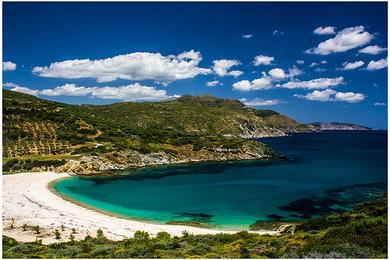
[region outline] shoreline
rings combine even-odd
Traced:
[[[106,237],[113,240],[121,240],[133,236],[136,231],[146,231],[152,236],[156,236],[158,232],[164,231],[174,236],[181,236],[184,231],[193,234],[203,234],[236,233],[240,231],[222,230],[181,225],[158,224],[147,222],[143,222],[137,219],[121,218],[120,216],[103,212],[97,211],[80,203],[74,203],[53,192],[49,185],[60,179],[70,177],[68,173],[40,172],[38,173],[28,172],[9,175],[3,175],[3,234],[22,242],[41,240],[45,244],[68,241],[70,234],[74,235],[76,240],[84,239],[88,235],[95,236],[98,229],[101,229]],[[278,231],[248,231],[254,233],[276,235]],[[60,231],[61,235],[61,239],[56,239],[53,233],[56,229]],[[40,234],[36,234],[31,226],[40,226]],[[72,229],[76,230],[75,234]]]

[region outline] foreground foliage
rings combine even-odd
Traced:
[[[157,258],[283,258],[387,258],[387,200],[384,196],[381,200],[359,204],[353,211],[324,217],[306,222],[297,226],[294,234],[283,234],[279,236],[261,235],[245,232],[234,234],[200,235],[192,235],[185,233],[180,237],[171,237],[167,232],[161,232],[154,238],[150,238],[147,232],[138,231],[133,238],[117,241],[108,240],[101,231],[96,238],[88,236],[84,240],[44,245],[38,242],[30,243],[21,243],[3,236],[3,258],[10,258]]]

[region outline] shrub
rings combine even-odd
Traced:
[[[55,235],[55,239],[60,239],[61,237],[61,236],[60,232],[56,229],[55,228],[54,235]]]

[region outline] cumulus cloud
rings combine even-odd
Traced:
[[[289,68],[288,72],[286,72],[282,69],[281,68],[277,68],[271,69],[268,73],[268,74],[272,79],[273,80],[280,80],[297,76],[303,73],[302,70],[299,69],[295,67],[291,67],[293,68]]]
[[[36,90],[21,86],[20,85],[9,82],[3,84],[3,87],[7,87],[11,89],[10,90],[27,94],[37,96],[38,94],[38,90]]]
[[[106,86],[104,87],[87,87],[81,86],[79,87],[74,84],[67,84],[53,88],[51,88],[40,90],[36,90],[24,87],[21,87],[15,84],[11,83],[7,83],[3,85],[10,88],[11,86],[11,90],[25,93],[33,95],[56,96],[87,96],[104,99],[122,100],[129,101],[157,101],[169,99],[174,98],[178,95],[168,96],[165,90],[158,90],[154,87],[144,86],[137,83],[123,86],[115,87]]]
[[[10,61],[6,61],[8,62],[3,62],[3,71],[11,71],[16,70],[16,64]]]
[[[235,90],[242,91],[249,91],[253,89],[252,86],[251,82],[248,80],[242,80],[237,82],[236,81],[233,85],[233,89]]]
[[[320,27],[316,28],[313,32],[316,34],[320,35],[324,35],[335,34],[335,31],[336,27],[331,26],[327,26],[325,27]]]
[[[211,87],[219,85],[222,85],[222,83],[217,80],[213,80],[215,81],[210,81],[206,82],[206,86]]]
[[[372,70],[377,70],[385,68],[388,66],[388,59],[386,58],[382,58],[384,59],[381,59],[377,61],[373,61],[373,60],[369,62],[367,66],[367,70],[374,71]]]
[[[304,60],[296,60],[296,63],[299,64],[304,64],[305,63]]]
[[[288,72],[280,68],[275,68],[270,70],[267,75],[267,73],[262,71],[262,77],[255,79],[251,81],[247,80],[242,80],[233,84],[233,90],[243,91],[260,90],[265,90],[270,89],[274,87],[274,83],[290,78],[292,78],[303,73],[301,70],[295,67],[291,67],[293,68],[289,68]]]
[[[275,60],[274,57],[263,55],[259,55],[255,57],[253,63],[255,66],[266,65],[271,65],[274,60]]]
[[[258,106],[268,106],[277,105],[283,103],[285,103],[284,102],[278,99],[269,100],[265,100],[257,98],[251,99],[253,100],[248,100],[244,98],[241,98],[240,101],[247,106],[257,107]]]
[[[245,34],[241,36],[243,37],[241,38],[249,39],[253,37],[253,35],[251,34]]]
[[[192,78],[200,74],[208,74],[212,71],[207,68],[199,68],[199,63],[202,59],[201,53],[192,50],[180,54],[176,56],[172,55],[164,56],[159,53],[137,52],[124,55],[120,55],[109,58],[96,60],[84,59],[68,60],[60,62],[55,62],[43,67],[38,66],[33,68],[33,73],[43,77],[64,78],[70,79],[85,78],[94,78],[99,82],[106,82],[113,81],[117,79],[134,80],[154,80],[164,82],[169,82],[182,79]]]
[[[342,70],[353,70],[363,66],[364,64],[364,62],[360,60],[361,61],[351,62],[344,62],[343,64],[343,68],[340,69]]]
[[[327,55],[332,53],[343,52],[347,51],[354,48],[359,47],[368,43],[373,39],[373,35],[365,31],[365,28],[362,26],[358,26],[354,27],[348,27],[337,33],[335,37],[319,43],[317,47],[313,48],[307,50],[306,53],[312,54]]]
[[[177,95],[171,96],[167,95],[166,90],[158,90],[153,87],[143,86],[138,83],[133,84],[119,87],[99,87],[95,88],[91,94],[91,96],[98,98],[105,99],[117,99],[129,101],[157,101],[169,99],[173,98],[178,97]]]
[[[378,102],[374,103],[374,106],[386,106],[386,103],[381,102]]]
[[[332,95],[333,95],[337,92],[334,90],[330,89],[326,89],[322,91],[316,90],[312,92],[305,95],[302,95],[296,94],[293,96],[300,98],[304,98],[308,100],[315,101],[319,101],[323,102],[332,100]]]
[[[309,67],[313,67],[318,66],[318,63],[314,62],[312,62]]]
[[[316,90],[312,92],[305,95],[303,95],[295,94],[294,97],[303,98],[312,101],[318,101],[322,102],[333,101],[339,101],[351,103],[355,103],[360,102],[364,100],[366,96],[365,95],[361,93],[347,92],[338,92],[334,90],[330,89],[326,89],[321,91],[320,90]]]
[[[350,103],[355,103],[363,101],[365,99],[365,95],[361,93],[347,92],[337,92],[335,95],[335,101],[344,101]]]
[[[82,87],[78,87],[74,84],[65,84],[65,85],[54,87],[56,88],[40,90],[39,94],[40,94],[48,96],[84,96],[92,93],[94,89],[95,88]]]
[[[286,75],[283,69],[277,68],[273,68],[275,69],[271,69],[268,73],[272,78],[279,79],[283,79],[287,76]]]
[[[232,76],[237,77],[243,74],[243,72],[238,70],[235,70],[229,71],[231,67],[236,66],[241,64],[239,61],[235,60],[222,59],[220,60],[214,60],[212,69],[217,75],[222,77],[227,75],[231,75]]]
[[[283,84],[279,84],[278,87],[292,89],[300,88],[311,89],[325,89],[329,87],[336,86],[341,84],[345,81],[343,77],[337,77],[335,78],[319,78],[306,81],[293,80]]]
[[[263,73],[263,77],[250,81],[246,80],[242,80],[233,84],[233,88],[234,90],[243,91],[260,90],[264,90],[269,89],[273,87],[272,83],[272,79],[264,74]]]
[[[383,48],[377,45],[370,45],[372,46],[368,46],[360,50],[359,49],[359,53],[375,55],[383,52],[386,50],[387,50],[387,48]]]

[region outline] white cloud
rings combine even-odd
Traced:
[[[251,34],[245,34],[241,36],[243,37],[241,38],[249,39],[253,37],[253,35]]]
[[[304,60],[296,60],[296,63],[299,64],[304,64],[305,63]]]
[[[277,29],[273,31],[272,35],[275,36],[283,35],[284,33],[285,32]]]
[[[273,68],[275,69],[271,69],[268,73],[272,78],[277,79],[283,79],[287,76],[286,75],[283,69],[277,68]]]
[[[217,75],[222,77],[227,75],[231,75],[232,76],[237,77],[243,74],[243,72],[238,70],[228,71],[231,67],[236,66],[241,64],[239,61],[235,60],[222,59],[220,60],[214,60],[212,69]]]
[[[343,68],[340,70],[353,70],[363,66],[364,64],[364,62],[360,60],[360,61],[353,62],[349,63],[350,62],[344,62],[343,64]]]
[[[359,49],[359,53],[369,54],[374,55],[378,54],[386,50],[387,50],[387,48],[383,48],[377,45],[370,45],[372,46],[368,46],[360,50]]]
[[[10,61],[6,61],[8,62],[3,62],[2,66],[3,64],[3,66],[2,70],[5,71],[12,71],[16,69],[16,64]]]
[[[96,87],[90,95],[97,98],[108,99],[116,99],[130,101],[157,101],[169,99],[174,98],[179,96],[176,95],[172,96],[168,96],[165,90],[158,90],[153,87],[143,86],[138,83],[128,85],[119,87]]]
[[[259,55],[255,57],[253,63],[255,66],[266,65],[271,65],[274,60],[274,57],[262,55]]]
[[[251,82],[247,80],[243,80],[239,81],[233,84],[233,88],[234,90],[243,91],[250,91],[252,88]]]
[[[3,87],[9,87],[10,89],[10,90],[27,94],[37,96],[38,94],[38,90],[31,89],[26,87],[20,86],[16,84],[9,82],[3,84]]]
[[[348,27],[337,33],[335,37],[327,40],[318,44],[316,48],[307,49],[306,53],[312,54],[327,55],[332,53],[343,52],[347,51],[354,48],[359,47],[368,43],[372,40],[373,36],[369,33],[365,31],[363,26],[358,26],[354,27]]]
[[[326,89],[322,91],[316,90],[311,93],[309,93],[305,95],[300,95],[296,94],[294,95],[295,97],[304,98],[308,100],[315,101],[322,101],[320,102],[331,101],[332,99],[332,95],[333,95],[337,92],[331,89]]]
[[[316,28],[313,32],[316,34],[320,35],[324,35],[335,34],[335,31],[336,27],[331,26],[327,26],[325,27],[320,27]]]
[[[117,87],[108,87],[110,86],[102,87],[79,87],[74,84],[66,84],[62,86],[40,90],[36,90],[24,87],[21,87],[15,84],[11,83],[7,83],[3,85],[10,88],[11,86],[11,90],[29,94],[33,95],[56,96],[89,96],[97,98],[106,99],[120,100],[131,101],[158,101],[178,97],[177,95],[169,96],[165,90],[158,90],[154,87],[143,86],[138,83]]]
[[[365,95],[361,93],[347,92],[338,92],[334,90],[330,89],[326,89],[321,91],[317,90],[314,91],[305,95],[303,95],[295,94],[294,97],[303,98],[312,101],[318,101],[322,102],[331,101],[339,101],[351,103],[355,103],[360,102],[364,100],[366,96]]]
[[[313,61],[310,65],[310,67],[313,67],[318,66],[318,63],[314,62]]]
[[[299,75],[303,73],[301,70],[295,67],[291,67],[293,68],[289,68],[288,72],[286,73],[283,69],[279,68],[275,68],[270,70],[268,73],[271,78],[270,80],[281,80],[287,78],[291,78]],[[264,77],[266,77],[265,75]]]
[[[299,88],[312,89],[324,89],[332,86],[336,86],[342,84],[345,78],[341,77],[336,77],[338,78],[319,78],[306,81],[293,80],[283,84],[279,84],[278,87],[286,88],[291,89]]]
[[[65,85],[54,87],[56,88],[40,90],[39,94],[40,94],[48,96],[85,96],[92,93],[95,88],[87,87],[78,87],[74,84],[65,84]]]
[[[386,106],[386,103],[381,102],[378,102],[374,103],[374,106]]]
[[[98,82],[104,82],[113,81],[117,79],[136,80],[148,80],[148,79],[165,82],[169,82],[182,79],[192,78],[200,74],[207,74],[212,73],[210,69],[197,67],[202,59],[201,53],[192,51],[182,53],[176,56],[172,55],[164,56],[159,53],[137,52],[124,55],[120,55],[109,58],[97,60],[84,59],[80,60],[69,60],[52,63],[48,66],[40,67],[34,67],[33,72],[38,75],[43,77],[66,78],[70,79],[83,78],[96,78]]]
[[[240,99],[240,101],[247,106],[253,106],[251,107],[262,106],[268,106],[277,105],[283,103],[285,103],[284,102],[278,99],[269,100],[265,100],[257,98],[255,98],[251,100],[247,100],[244,98]]]
[[[210,81],[206,82],[206,86],[211,87],[219,85],[222,85],[222,83],[217,80],[213,80],[215,81]]]
[[[288,78],[292,78],[303,73],[301,70],[295,67],[289,68],[288,73],[286,73],[283,69],[279,68],[275,68],[270,70],[267,75],[267,73],[266,72],[262,72],[262,77],[260,78],[255,79],[251,81],[246,80],[242,80],[233,84],[233,89],[235,90],[242,91],[261,90],[265,90],[270,89],[274,87],[273,83],[279,81],[284,80]]]
[[[242,91],[261,90],[265,90],[270,89],[275,87],[274,83],[285,80],[289,78],[293,78],[303,73],[303,71],[294,66],[290,68],[286,71],[280,68],[275,68],[268,71],[268,73],[262,71],[262,78],[257,78],[251,81],[247,80],[242,80],[237,82],[232,85],[234,90]]]
[[[303,74],[303,71],[294,66],[291,69],[290,67],[287,75],[287,77],[293,77]]]
[[[348,92],[342,93],[344,92],[337,92],[335,96],[335,101],[344,101],[350,103],[356,103],[364,100],[365,99],[365,95],[361,93]]]
[[[381,59],[377,61],[370,61],[368,65],[367,66],[367,70],[374,71],[372,70],[377,70],[385,68],[388,66],[388,59],[386,58],[382,58],[384,59]]]
[[[316,72],[324,72],[328,69],[322,68],[320,68],[318,67],[313,70]]]
[[[269,89],[273,87],[272,84],[272,79],[268,78],[270,77],[263,76],[263,77],[256,79],[254,79],[251,83],[253,90],[258,90],[262,89],[264,90]]]
[[[236,77],[237,77],[243,74],[243,72],[238,70],[231,70],[233,71],[229,71],[228,74],[229,75]]]
[[[323,64],[327,64],[329,62],[325,60],[323,60],[319,63]]]
[[[269,89],[273,87],[271,78],[265,75],[265,73],[262,74],[264,75],[260,78],[252,80],[251,82],[247,80],[242,80],[233,84],[233,89],[235,90],[242,91],[261,90],[265,90]]]

